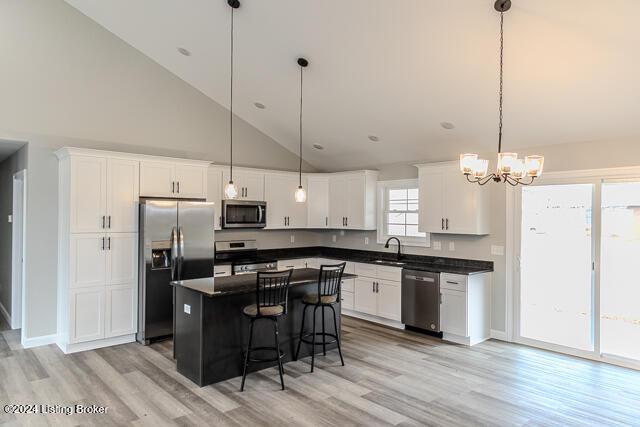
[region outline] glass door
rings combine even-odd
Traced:
[[[592,238],[592,209],[594,190],[594,184],[569,184],[565,185],[542,185],[522,188],[521,205],[519,315],[519,340],[539,342],[577,350],[590,351],[594,350],[593,297],[594,292],[593,273],[594,246]]]
[[[640,361],[640,182],[603,182],[602,187],[601,219],[600,292],[600,349],[601,353]]]

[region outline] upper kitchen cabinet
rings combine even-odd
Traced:
[[[137,232],[137,205],[139,197],[139,162],[135,160],[105,157],[98,155],[71,154],[67,151],[61,151],[60,180],[60,191],[65,193],[69,201],[68,229],[72,233],[90,233],[106,231],[115,232]]]
[[[145,197],[159,197],[205,199],[207,196],[207,178],[208,162],[189,162],[167,161],[143,160],[140,164],[140,196]]]
[[[330,228],[341,229],[376,230],[376,186],[378,175],[376,171],[359,171],[347,173],[332,174],[329,179],[329,222]]]
[[[238,190],[238,194],[237,199],[242,200],[261,201],[265,201],[264,193],[265,179],[265,175],[261,172],[234,168],[233,175],[233,180]],[[227,169],[224,173],[223,187],[229,180],[229,170]]]
[[[490,196],[489,189],[469,183],[459,169],[457,162],[417,165],[419,172],[419,213],[419,230],[422,232],[451,234],[486,235],[490,233]]]
[[[277,174],[265,174],[265,199],[267,203],[267,228],[272,229],[295,228],[305,228],[307,224],[307,204],[296,202],[294,196],[295,192],[299,185],[299,175],[290,173],[281,173]],[[306,178],[303,178],[303,187],[306,187]]]
[[[321,175],[308,175],[307,180],[307,228],[329,228],[329,208],[330,204],[329,199],[329,177]]]
[[[216,216],[214,224],[214,230],[221,230],[222,220],[222,208],[223,176],[223,171],[219,168],[211,166],[208,171],[207,194],[207,202],[211,202],[215,204],[215,208]]]

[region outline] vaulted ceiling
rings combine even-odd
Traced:
[[[296,58],[303,55],[311,62],[305,73],[305,159],[318,168],[329,170],[366,167],[387,163],[454,159],[462,150],[487,151],[496,149],[499,14],[493,9],[493,0],[241,0],[242,6],[236,11],[235,90],[234,108],[238,115],[291,150],[297,152],[299,73]],[[605,141],[640,136],[640,64],[639,0],[513,0],[513,8],[505,15],[505,149],[599,140]],[[229,105],[229,41],[230,9],[225,0],[65,0],[80,11],[222,105]],[[442,129],[440,122],[453,122],[453,130]],[[188,49],[190,56],[179,54],[177,47]],[[313,149],[312,144],[322,144],[324,151]],[[254,107],[256,101],[265,105],[265,110]],[[379,142],[370,142],[369,135],[378,136]]]

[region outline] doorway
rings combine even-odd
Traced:
[[[13,197],[12,220],[12,272],[11,317],[11,329],[18,329],[22,328],[23,320],[23,295],[25,271],[24,270],[25,236],[26,194],[26,170],[23,169],[13,175]]]

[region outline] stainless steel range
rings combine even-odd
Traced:
[[[233,241],[215,241],[215,247],[216,251],[215,256],[215,263],[218,264],[222,263],[231,264],[231,270],[233,275],[248,274],[255,273],[259,271],[273,271],[277,270],[277,260],[269,258],[260,257],[258,254],[257,244],[255,240],[237,240]]]

